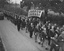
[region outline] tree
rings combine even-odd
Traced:
[[[52,0],[49,2],[51,6],[51,9],[52,7],[54,11],[59,12],[64,12],[64,1],[58,0]]]
[[[0,7],[4,7],[5,4],[8,4],[7,0],[0,0]]]
[[[24,0],[26,1],[22,0],[24,1],[20,2],[20,6],[22,9],[25,5],[26,6],[29,8],[26,10],[29,10],[31,6],[31,1],[26,0],[28,1]]]
[[[49,0],[22,0],[22,2],[20,4],[22,9],[24,6],[28,6],[28,8],[29,10],[31,6],[37,7],[41,8],[39,7],[48,7],[49,5]]]
[[[58,0],[22,0],[21,5],[20,3],[22,9],[25,5],[26,6],[29,8],[27,9],[28,11],[33,4],[35,8],[36,7],[40,7],[39,8],[41,7],[43,10],[43,8],[47,9],[50,8],[54,10],[55,11],[62,12],[60,11],[64,12],[63,8],[64,10],[64,1]]]

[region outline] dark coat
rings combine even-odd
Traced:
[[[34,29],[35,28],[31,27],[31,23],[29,23],[28,26],[28,31],[33,31]]]

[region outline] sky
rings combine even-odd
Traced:
[[[15,3],[20,4],[20,1],[23,1],[21,0],[11,0],[9,1]]]

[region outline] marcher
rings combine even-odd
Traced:
[[[58,42],[62,50],[63,51],[64,51],[64,31],[62,31],[58,38]]]
[[[60,47],[59,45],[58,38],[56,35],[55,37],[50,38],[52,39],[52,41],[50,51],[52,51],[54,48],[55,51],[59,51]]]
[[[36,25],[35,30],[35,42],[38,42],[40,45],[40,32],[41,34],[40,30],[41,26],[41,22],[40,22]]]
[[[44,43],[44,42],[46,39],[47,33],[46,32],[46,28],[44,26],[40,36],[41,38],[42,44],[42,48]]]
[[[35,34],[35,30],[38,23],[38,22],[37,18],[33,18],[33,22],[32,20],[34,27],[34,36]]]
[[[37,24],[35,28],[35,42],[37,42],[37,37],[39,33],[39,25]]]
[[[33,23],[29,23],[28,32],[29,30],[30,38],[32,38],[34,29],[33,27]]]
[[[22,28],[25,28],[26,24],[25,19],[23,19],[22,24]]]
[[[21,20],[21,16],[18,20],[17,18],[17,28],[19,32],[20,30]]]
[[[59,32],[57,32],[57,27],[55,30],[54,28],[54,33],[55,31],[53,38],[51,38],[52,40],[50,51],[52,51],[54,48],[55,51],[59,51],[60,47],[58,39],[59,40],[58,36],[59,38]]]
[[[51,35],[50,31],[50,27],[49,29],[46,25],[46,31],[48,38],[48,45],[50,45],[50,39],[51,41],[50,37],[50,33]]]

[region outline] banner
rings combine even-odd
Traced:
[[[29,10],[28,13],[28,17],[36,16],[37,17],[41,17],[41,16],[44,11],[45,10]]]

